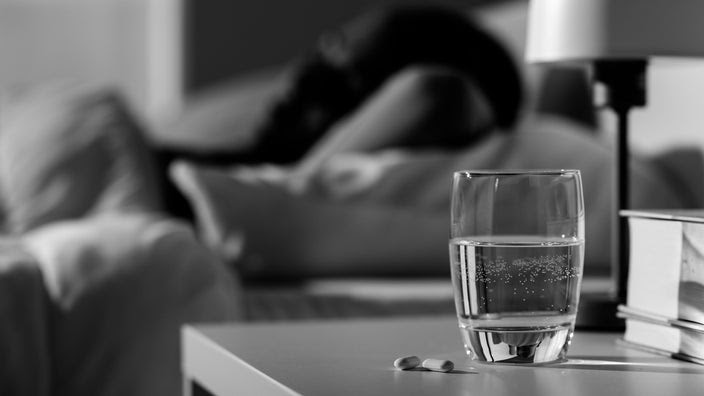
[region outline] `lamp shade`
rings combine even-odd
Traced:
[[[641,59],[657,56],[673,57],[704,56],[704,0],[531,0],[529,11],[527,51],[526,57],[529,62],[556,62],[585,61],[599,59]]]

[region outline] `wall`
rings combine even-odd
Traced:
[[[225,0],[0,0],[0,86],[58,78],[70,78],[112,84],[122,88],[139,111],[150,120],[156,120],[178,109],[186,92],[198,90],[243,72],[261,67],[286,62],[312,46],[321,31],[337,25],[369,7],[394,0],[299,0],[295,1],[279,0],[233,1]],[[660,151],[676,145],[704,145],[704,61],[666,62],[655,61],[648,70],[648,107],[632,112],[631,143],[636,149],[649,152]],[[520,54],[521,5],[526,2],[505,2],[497,0],[441,1],[468,6],[489,3],[504,3],[506,8],[491,26],[508,38],[509,44]],[[613,123],[608,117],[603,127],[611,130]],[[507,13],[513,3],[519,5]],[[529,72],[536,68],[526,67]]]
[[[299,0],[211,1],[187,0],[185,13],[187,30],[186,83],[187,90],[195,91],[238,73],[262,67],[284,63],[312,47],[320,33],[338,25],[371,7],[391,3],[419,3],[419,0]],[[466,6],[483,3],[499,3],[503,0],[433,0],[425,2]]]
[[[676,146],[697,146],[704,150],[704,61],[700,60],[654,60],[651,64],[648,71],[648,103],[645,108],[634,110],[632,114],[632,123],[630,135],[630,141],[634,148],[647,152],[657,152]]]
[[[117,86],[127,95],[134,108],[149,120],[155,120],[179,107],[182,97],[182,44],[181,3],[177,0],[0,0],[0,87],[51,80],[75,80]]]

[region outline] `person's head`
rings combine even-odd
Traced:
[[[518,118],[523,97],[523,87],[520,73],[511,56],[501,43],[491,34],[483,29],[466,13],[451,8],[429,5],[382,7],[361,15],[338,29],[322,34],[317,50],[323,63],[343,73],[351,90],[363,97],[373,92],[392,74],[410,65],[417,64],[436,64],[453,68],[465,74],[474,81],[487,99],[495,115],[496,124],[501,127],[511,127]]]

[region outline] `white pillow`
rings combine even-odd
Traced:
[[[20,233],[53,221],[77,218],[93,213],[115,210],[160,210],[161,202],[154,166],[146,147],[142,130],[119,95],[111,89],[70,83],[57,83],[34,86],[15,90],[5,95],[0,118],[0,190],[11,230]]]

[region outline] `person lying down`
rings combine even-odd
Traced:
[[[613,147],[592,130],[564,118],[522,113],[522,85],[517,68],[497,41],[459,14],[429,7],[394,10],[364,18],[325,41],[312,61],[299,68],[289,89],[272,109],[255,150],[264,163],[238,165],[235,158],[228,167],[216,168],[180,161],[171,166],[171,178],[190,203],[205,241],[248,277],[350,276],[445,276],[448,270],[449,197],[452,172],[467,169],[580,169],[583,177],[586,212],[586,272],[608,268],[611,241],[610,224],[613,214]],[[702,181],[670,177],[655,159],[636,156],[631,163],[633,208],[676,208],[701,206],[704,198],[691,192]],[[423,46],[402,46],[406,26],[418,27],[419,22],[450,29],[434,38],[446,44],[438,51],[432,41]],[[457,57],[454,45],[465,45],[469,36],[479,51]],[[693,156],[694,166],[704,170],[700,156]],[[464,41],[453,44],[459,30],[463,32]],[[394,53],[388,60],[378,54]]]

